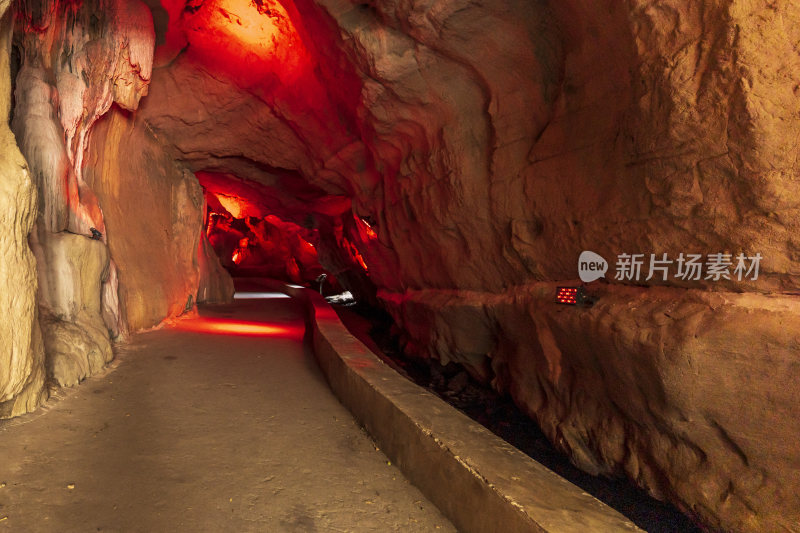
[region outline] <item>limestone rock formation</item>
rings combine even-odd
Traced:
[[[4,176],[0,183],[0,216],[4,229],[0,242],[0,285],[4,288],[0,293],[0,306],[6,318],[0,324],[0,418],[20,415],[33,409],[45,398],[44,384],[45,380],[44,353],[37,317],[36,298],[37,283],[35,258],[28,246],[27,239],[36,219],[36,188],[26,163],[17,146],[14,136],[8,126],[6,119],[0,122],[0,175]],[[0,115],[8,118],[11,98],[9,67],[13,15],[7,11],[9,2],[4,0],[0,5]]]
[[[194,175],[172,160],[141,124],[131,121],[122,110],[113,109],[94,128],[89,147],[89,163],[85,172],[86,180],[103,206],[109,248],[118,270],[120,304],[128,326],[133,330],[154,327],[166,317],[180,315],[197,301],[201,270],[200,261],[207,258],[207,254],[199,255],[205,205],[201,188]],[[213,294],[205,287],[203,298],[226,301],[232,296],[232,290],[224,294],[230,282],[218,281]],[[208,275],[220,278],[220,274],[209,257],[204,269]]]
[[[200,238],[198,249],[199,281],[196,298],[197,303],[225,303],[231,301],[234,291],[233,281],[228,273],[222,266],[218,257],[209,243],[207,237],[204,232]]]
[[[146,94],[152,67],[154,33],[151,13],[141,1],[112,0],[72,3],[55,0],[31,0],[20,2],[18,14],[18,45],[21,51],[22,68],[16,82],[16,93],[20,100],[19,113],[15,113],[14,127],[20,144],[40,183],[45,219],[51,232],[63,231],[91,235],[90,227],[105,232],[100,207],[82,177],[84,156],[89,133],[94,123],[115,103],[129,110],[135,109],[141,97]]]
[[[23,357],[12,352],[11,374],[0,398],[6,400],[20,394],[25,378],[38,393],[42,388],[45,365],[52,380],[61,385],[73,385],[99,369],[112,358],[110,338],[122,339],[128,331],[154,326],[165,318],[182,313],[196,301],[199,288],[207,300],[227,301],[233,293],[228,275],[206,264],[211,258],[201,253],[202,193],[195,177],[179,167],[144,134],[141,143],[151,142],[151,153],[144,146],[139,153],[155,154],[155,161],[140,160],[141,168],[116,169],[132,147],[115,144],[134,123],[124,112],[134,111],[148,91],[155,43],[153,21],[149,10],[143,2],[123,0],[88,0],[84,2],[63,2],[56,0],[20,0],[15,6],[17,64],[14,70],[15,95],[12,125],[20,148],[26,157],[38,195],[20,196],[13,199],[20,207],[4,212],[19,219],[20,245],[27,251],[26,235],[31,228],[26,220],[37,212],[24,206],[38,197],[39,215],[31,240],[39,265],[39,324],[43,333],[44,357],[38,328],[17,328],[34,354]],[[118,134],[103,139],[104,161],[87,166],[88,143],[96,124],[114,106]],[[140,223],[145,196],[131,187],[135,184],[151,190],[154,208],[150,225]],[[35,275],[33,270],[17,267],[14,275]],[[32,392],[18,401],[33,408]],[[209,278],[200,289],[201,264]],[[124,182],[137,170],[143,172],[133,181]],[[31,183],[23,171],[21,184]],[[97,169],[108,173],[101,181]],[[13,148],[9,148],[10,161],[14,161]],[[22,310],[14,316],[26,317]],[[24,250],[17,255],[25,260]]]
[[[800,520],[796,487],[800,459],[790,437],[800,432],[792,407],[800,397],[793,331],[797,331],[797,256],[793,251],[796,229],[797,140],[800,130],[797,73],[800,11],[792,2],[706,4],[687,2],[617,4],[608,11],[586,2],[551,2],[550,7],[565,51],[560,67],[549,70],[558,84],[547,125],[536,134],[518,136],[492,112],[515,95],[515,83],[497,76],[481,76],[490,117],[486,125],[509,137],[491,140],[486,176],[458,185],[448,204],[450,229],[425,230],[438,236],[452,235],[443,267],[410,272],[404,289],[379,292],[422,353],[459,361],[512,395],[539,422],[552,441],[588,472],[623,472],[657,496],[669,499],[709,524],[745,531],[792,529]],[[610,260],[621,253],[744,253],[764,255],[758,280],[652,280],[633,292],[617,280],[599,287],[600,301],[590,312],[554,305],[555,283],[541,284],[538,280],[575,280],[579,252],[592,249]],[[424,32],[416,10],[380,10],[392,25],[438,43],[447,33]],[[472,181],[490,186],[483,196],[492,216],[482,231],[461,223],[477,213],[460,197],[474,198]],[[404,238],[392,244],[406,256],[417,245]],[[446,266],[459,255],[471,264],[458,273]],[[558,52],[540,37],[528,48]],[[522,114],[512,123],[536,123],[535,115]],[[434,27],[455,29],[458,20],[450,18]],[[461,109],[458,117],[479,115],[479,108]],[[387,218],[410,215],[387,206]],[[479,20],[477,8],[457,14]],[[413,218],[423,218],[427,208],[412,208]],[[521,69],[508,69],[506,76],[523,75]],[[423,192],[409,202],[425,202]],[[714,291],[701,298],[695,290]]]
[[[49,377],[62,386],[72,386],[103,368],[113,357],[109,334],[101,313],[103,282],[108,278],[109,268],[108,248],[101,241],[66,232],[50,234],[40,229],[39,234],[46,234],[43,240],[32,234],[32,244],[37,256],[40,282],[38,300]]]
[[[70,4],[44,0],[19,3],[17,15],[18,29],[16,44],[20,52],[20,65],[15,80],[15,104],[13,126],[21,149],[28,161],[38,188],[40,215],[32,241],[39,265],[39,318],[44,340],[48,374],[59,385],[73,385],[99,369],[113,357],[109,340],[109,326],[116,337],[120,332],[120,321],[114,312],[114,276],[110,275],[103,214],[96,197],[83,178],[83,163],[87,137],[93,124],[115,102],[129,109],[135,108],[149,81],[154,39],[149,10],[142,3],[116,1]],[[105,319],[101,310],[101,300],[106,302]]]

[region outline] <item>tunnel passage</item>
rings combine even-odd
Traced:
[[[0,326],[0,417],[33,410],[46,397],[45,380],[69,386],[96,372],[110,359],[112,343],[206,302],[230,300],[233,287],[225,267],[239,249],[243,268],[279,268],[248,235],[280,227],[315,247],[319,266],[302,263],[308,249],[298,240],[283,274],[305,282],[320,268],[360,299],[391,313],[411,355],[460,365],[475,379],[511,397],[577,466],[595,475],[624,476],[712,527],[748,531],[789,528],[797,522],[798,455],[796,333],[800,327],[797,305],[797,152],[800,7],[788,0],[763,3],[631,2],[606,6],[578,1],[417,2],[313,0],[82,0],[14,0],[2,22],[14,48],[13,121],[3,132],[7,149],[3,213],[9,233],[3,245],[1,282],[16,290],[0,297],[12,320]],[[609,259],[624,254],[759,254],[764,258],[757,279],[613,276],[589,284],[597,300],[592,308],[562,308],[553,300],[557,287],[577,285],[577,260],[587,250]],[[10,45],[3,41],[3,107],[11,114]],[[241,235],[215,252],[214,238]],[[232,197],[249,201],[244,214],[231,204]],[[207,231],[223,219],[232,231]],[[248,267],[246,254],[264,257]]]
[[[275,215],[256,217],[230,207],[230,197],[206,195],[208,205],[206,231],[209,242],[221,260],[222,265],[234,276],[241,277],[245,275],[283,280],[291,283],[308,285],[324,272],[318,260],[316,249],[312,242],[318,241],[318,236],[315,231],[305,229],[288,222],[284,222]]]
[[[274,205],[268,190],[262,192],[256,184],[247,184],[235,176],[198,172],[197,177],[204,190],[206,207],[205,232],[209,242],[223,266],[233,277],[267,277],[320,290],[329,295],[340,293],[344,290],[335,273],[321,265],[319,256],[320,230],[316,227],[314,211],[289,212],[288,216],[295,220],[302,220],[303,225],[282,219],[271,210],[287,213],[286,209]],[[329,264],[341,275],[352,277],[362,275],[368,278],[368,269],[356,247],[347,240],[341,215],[326,220],[332,227],[337,249],[342,251]],[[370,227],[361,222],[366,237]],[[354,222],[352,227],[358,227],[360,223]],[[316,214],[317,219],[325,215]]]

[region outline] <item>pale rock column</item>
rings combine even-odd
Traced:
[[[4,316],[0,324],[0,418],[17,416],[34,409],[47,396],[44,387],[45,375],[43,347],[37,317],[36,297],[37,285],[36,263],[28,244],[28,236],[32,229],[36,218],[36,189],[25,161],[8,126],[7,118],[10,110],[10,74],[9,70],[10,42],[13,25],[12,14],[7,12],[9,0],[0,1],[0,113],[4,118],[0,123],[0,221],[3,229],[0,239],[0,298],[0,307]]]

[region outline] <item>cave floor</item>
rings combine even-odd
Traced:
[[[61,390],[38,412],[0,424],[0,532],[177,531],[289,532],[300,531],[455,531],[452,525],[387,459],[333,395],[303,342],[302,306],[292,299],[239,300],[233,305],[201,308],[200,317],[180,321],[178,327],[140,333],[120,347],[112,367],[75,388]],[[189,331],[216,325],[242,330],[238,334]],[[284,329],[265,336],[252,330],[255,323]]]

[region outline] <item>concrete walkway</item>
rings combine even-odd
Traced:
[[[455,529],[387,459],[333,395],[310,354],[303,349],[303,308],[293,299],[239,300],[234,305],[203,309],[199,318],[179,322],[179,327],[140,334],[120,349],[116,361],[106,373],[63,392],[34,414],[0,424],[0,533],[10,532],[179,531],[204,532],[451,531]]]

